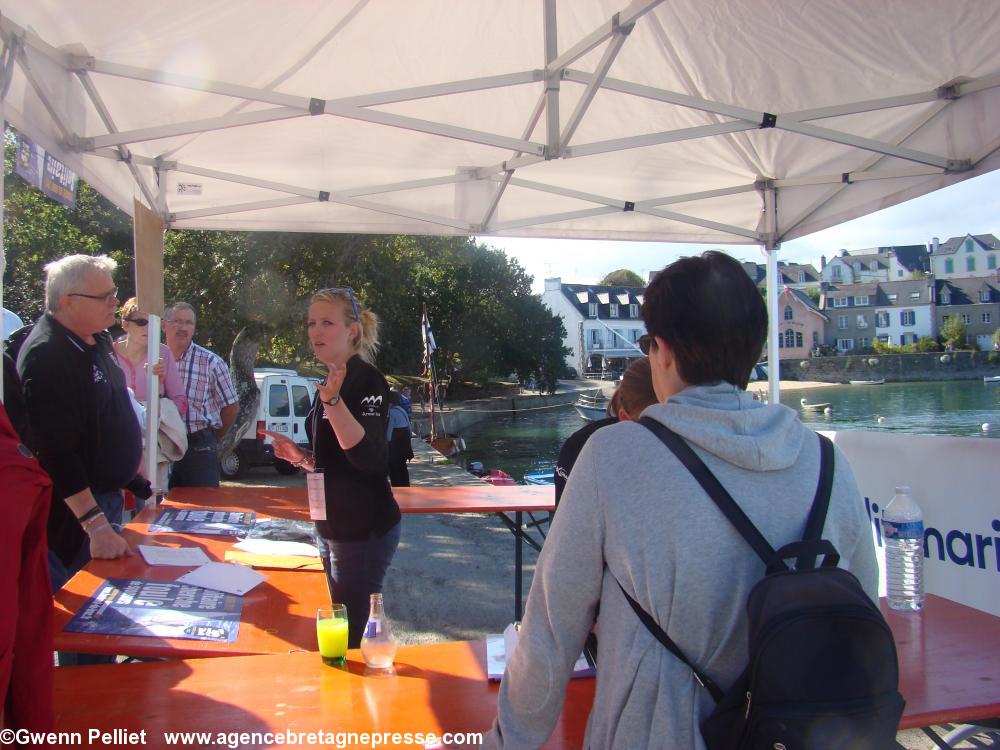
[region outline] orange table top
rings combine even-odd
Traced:
[[[518,486],[496,487],[484,482],[481,486],[429,486],[395,487],[393,491],[402,513],[487,513],[523,511],[542,512],[555,510],[554,496],[551,486]],[[175,505],[204,508],[234,508],[253,511],[263,515],[288,518],[309,518],[305,487],[243,487],[191,488],[175,488],[168,493],[166,500]]]
[[[178,658],[285,653],[292,651],[316,649],[315,619],[316,609],[329,603],[329,596],[325,575],[321,572],[282,570],[261,571],[268,579],[245,595],[237,640],[231,643],[169,638],[92,634],[65,632],[63,628],[106,578],[137,578],[157,580],[175,580],[188,568],[148,566],[137,552],[135,556],[116,560],[93,560],[55,594],[54,635],[56,650],[89,653]],[[139,543],[175,546],[196,546],[202,548],[210,559],[221,561],[235,538],[171,533],[149,534],[148,524],[156,515],[156,509],[148,508],[134,522],[125,527],[124,535],[134,550]]]
[[[163,731],[249,732],[386,731],[436,733],[486,730],[495,716],[498,684],[485,681],[483,642],[402,646],[396,660],[396,678],[367,675],[359,652],[351,651],[345,671],[323,666],[316,653],[56,669],[56,727],[60,732],[99,728],[146,729],[150,746],[163,746]],[[1000,714],[1000,618],[930,595],[922,613],[906,614],[885,611],[897,641],[900,666],[900,689],[907,701],[901,729],[944,723],[971,722]],[[570,680],[562,716],[546,748],[580,748],[594,692],[594,679]],[[80,669],[90,670],[83,680]]]
[[[352,650],[345,669],[324,666],[316,653],[67,668],[56,669],[56,727],[57,731],[120,730],[131,732],[145,731],[146,747],[167,747],[164,732],[210,732],[214,743],[219,733],[247,733],[239,747],[310,747],[320,743],[306,739],[292,742],[250,737],[249,733],[308,732],[342,733],[385,732],[414,733],[485,732],[495,719],[498,683],[487,683],[483,642],[457,642],[401,647],[395,661],[396,677],[367,674],[359,651]],[[577,748],[583,745],[583,734],[593,695],[593,679],[571,680],[563,714],[545,748]],[[424,745],[388,739],[380,748],[420,748]],[[363,746],[349,742],[338,746]]]
[[[893,632],[896,643],[900,670],[900,690],[907,702],[901,728],[921,727],[950,722],[974,723],[978,719],[1000,716],[1000,618],[934,595],[927,595],[921,613],[900,613],[889,609],[884,599],[879,604]]]

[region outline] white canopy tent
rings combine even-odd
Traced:
[[[624,7],[625,0],[298,0],[293,3],[246,0],[92,3],[0,0],[5,118],[130,214],[136,196],[174,228],[518,236],[759,244],[768,251],[769,306],[776,331],[777,251],[781,243],[1000,167],[1000,4],[993,0],[638,0]],[[770,336],[770,361],[777,361],[777,336]],[[777,367],[771,367],[773,401],[777,399]]]

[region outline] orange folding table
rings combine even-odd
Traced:
[[[148,747],[165,747],[164,732],[208,732],[216,743],[220,734],[245,732],[242,747],[302,747],[310,744],[297,735],[293,741],[265,735],[283,732],[363,732],[434,733],[487,731],[496,715],[498,684],[486,682],[484,642],[433,643],[399,648],[394,678],[367,673],[359,651],[350,651],[345,670],[323,666],[317,653],[100,666],[56,670],[56,730],[63,731],[98,729],[145,730]],[[922,613],[904,614],[886,612],[899,649],[900,689],[908,703],[899,728],[923,727],[941,723],[971,723],[1000,713],[1000,618],[930,595]],[[595,679],[569,680],[564,708],[546,748],[580,748],[595,689]],[[390,738],[383,747],[421,747]]]
[[[523,543],[527,543],[537,550],[541,549],[541,541],[533,537],[524,523],[523,514],[555,511],[555,501],[551,486],[494,486],[484,482],[480,485],[394,487],[393,492],[403,514],[422,514],[489,513],[499,518],[515,537],[515,579],[514,583],[515,621],[521,620],[522,598]],[[171,490],[167,498],[171,505],[208,509],[230,508],[254,511],[258,514],[284,518],[308,519],[308,506],[305,487],[283,488],[257,487],[223,487],[219,488],[179,488]]]

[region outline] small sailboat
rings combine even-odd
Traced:
[[[824,411],[831,406],[830,402],[810,403],[804,397],[799,401],[802,409],[814,411]]]

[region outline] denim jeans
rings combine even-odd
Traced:
[[[188,448],[183,457],[173,465],[170,478],[170,488],[179,487],[218,487],[220,483],[220,470],[217,439],[214,430],[208,428],[188,434]]]
[[[384,578],[398,546],[401,533],[401,523],[397,524],[380,538],[372,534],[367,540],[355,542],[340,542],[320,537],[318,543],[333,602],[347,605],[349,628],[349,648],[359,647],[368,617],[370,593],[381,593]]]
[[[50,550],[49,559],[50,579],[54,592],[63,587],[67,581],[87,564],[91,560],[89,537],[86,537],[79,551],[70,565],[66,567]],[[120,533],[123,516],[124,498],[120,490],[108,492],[94,492],[94,499],[115,531]],[[115,656],[67,652],[57,652],[57,659],[59,666],[70,666],[109,663],[115,663]]]

